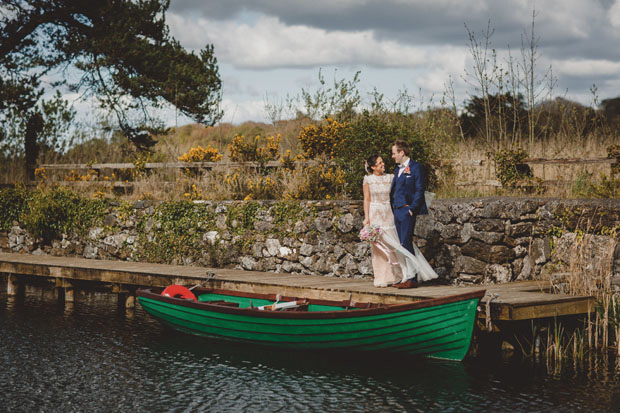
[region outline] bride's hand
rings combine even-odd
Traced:
[[[363,221],[363,226],[368,226],[369,224],[369,219],[367,218],[366,217]]]

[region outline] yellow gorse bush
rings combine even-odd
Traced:
[[[280,162],[281,162],[283,168],[288,171],[293,170],[295,167],[295,162],[297,161],[301,161],[305,159],[303,155],[300,155],[292,156],[292,152],[289,148],[288,150],[286,150],[285,154],[281,156]]]
[[[95,181],[98,176],[98,172],[95,170],[89,170],[85,176],[78,173],[74,170],[72,170],[64,177],[65,181],[74,182],[80,182]]]
[[[203,148],[199,146],[192,148],[186,153],[179,157],[178,156],[178,160],[185,162],[216,162],[220,161],[223,157],[216,148],[214,148],[207,144],[207,148]]]
[[[270,177],[260,177],[254,181],[248,177],[248,185],[250,193],[244,198],[245,200],[256,199],[277,199],[279,196],[279,190],[278,185],[276,181]]]
[[[235,134],[233,138],[232,143],[228,145],[228,149],[230,152],[230,156],[233,161],[240,162],[252,161],[257,162],[265,162],[271,160],[275,160],[279,157],[281,136],[282,135],[262,137],[258,135],[253,139],[247,139],[242,135]]]
[[[282,199],[312,199],[316,200],[341,198],[344,193],[344,188],[346,184],[345,173],[340,167],[322,162],[316,165],[312,165],[303,172],[303,176],[301,184],[293,191],[283,194]]]
[[[339,149],[339,146],[344,139],[345,133],[348,126],[346,123],[341,123],[331,118],[327,118],[324,123],[317,125],[312,124],[307,126],[302,129],[298,137],[299,142],[306,158],[312,159],[321,154],[324,154],[331,158],[335,156]]]
[[[200,189],[199,190],[195,184],[192,184],[191,189],[189,192],[184,193],[185,198],[189,200],[199,200],[203,198],[202,192]]]

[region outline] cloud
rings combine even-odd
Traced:
[[[168,20],[173,35],[186,47],[196,49],[202,47],[202,43],[213,43],[219,60],[234,64],[237,68],[256,69],[264,69],[278,67],[309,67],[342,64],[360,64],[381,67],[415,67],[427,64],[431,57],[424,48],[409,46],[390,40],[378,40],[371,31],[348,32],[344,31],[329,31],[301,25],[287,26],[274,17],[262,17],[254,25],[244,24],[228,21],[221,22],[202,19],[190,19],[175,15],[169,15]]]
[[[240,101],[224,98],[221,106],[224,112],[223,122],[237,123],[249,120],[262,121],[266,121],[265,109],[263,100],[253,100],[249,99]]]
[[[569,59],[561,61],[554,61],[552,64],[557,74],[572,76],[591,76],[602,77],[617,76],[620,71],[620,62],[607,60],[575,59]]]
[[[485,29],[489,20],[495,31],[492,40],[494,48],[506,48],[509,44],[513,49],[520,48],[522,34],[531,30],[532,12],[536,10],[536,33],[545,52],[556,57],[585,53],[591,58],[603,58],[610,53],[620,57],[620,53],[615,46],[619,41],[620,30],[609,30],[620,25],[620,6],[609,1],[557,0],[547,0],[543,2],[531,0],[310,0],[255,0],[251,2],[238,0],[184,0],[171,3],[171,11],[182,16],[199,16],[210,21],[225,21],[242,20],[249,15],[276,18],[281,25],[289,27],[300,26],[334,32],[371,33],[377,41],[394,41],[402,45],[425,46],[449,45],[460,47],[467,46],[467,33],[464,23],[476,34]],[[597,41],[593,48],[593,38]]]
[[[536,65],[540,77],[551,63],[554,75],[559,76],[558,90],[569,90],[570,98],[587,99],[592,83],[598,84],[602,95],[609,96],[620,81],[620,14],[620,0],[584,1],[580,0],[432,0],[297,0],[174,0],[166,16],[172,33],[186,48],[197,49],[213,43],[224,82],[225,111],[237,121],[247,118],[264,118],[264,94],[282,97],[316,85],[316,74],[321,67],[327,75],[336,67],[342,78],[350,79],[349,74],[361,69],[366,90],[375,85],[379,92],[394,93],[401,85],[416,93],[420,90],[426,99],[442,94],[446,83],[453,79],[458,102],[475,90],[463,80],[465,69],[472,70],[466,25],[480,42],[484,40],[483,32],[489,23],[493,31],[490,48],[496,50],[502,63],[509,47],[513,57],[520,61],[522,40],[527,44],[532,26],[532,13],[535,9],[535,36],[538,53]]]
[[[608,14],[608,18],[609,22],[614,29],[619,30],[620,30],[620,0],[616,0],[614,4],[610,7]]]

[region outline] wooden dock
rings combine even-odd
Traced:
[[[109,287],[110,291],[125,294],[132,305],[136,288],[144,286],[167,286],[171,284],[200,285],[247,292],[276,292],[286,296],[294,296],[340,300],[350,299],[361,302],[393,303],[414,301],[486,289],[487,293],[479,307],[479,316],[485,318],[489,309],[492,321],[515,321],[584,314],[594,309],[594,298],[545,293],[551,287],[547,281],[529,281],[494,285],[456,286],[424,285],[420,288],[401,290],[393,287],[375,288],[369,278],[359,279],[283,274],[264,272],[119,261],[95,260],[78,258],[6,253],[0,253],[0,272],[8,275],[7,294],[14,295],[22,277],[44,278],[65,291],[67,299],[73,301],[73,290],[81,285],[94,283]]]

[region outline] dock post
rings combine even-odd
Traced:
[[[10,296],[14,296],[18,295],[19,286],[18,282],[18,278],[17,276],[13,274],[9,274],[8,276],[7,285],[7,295]]]
[[[73,303],[74,301],[74,289],[71,287],[65,287],[65,302],[68,303]]]
[[[135,298],[126,286],[124,286],[121,284],[113,284],[112,287],[111,292],[117,294],[117,299],[118,307],[127,309],[135,307]]]
[[[74,287],[70,282],[65,279],[61,278],[56,278],[56,287],[61,294],[58,294],[60,298],[64,297],[64,303],[74,303]]]
[[[125,308],[127,309],[131,309],[135,308],[135,296],[131,294],[127,294],[125,301]]]

